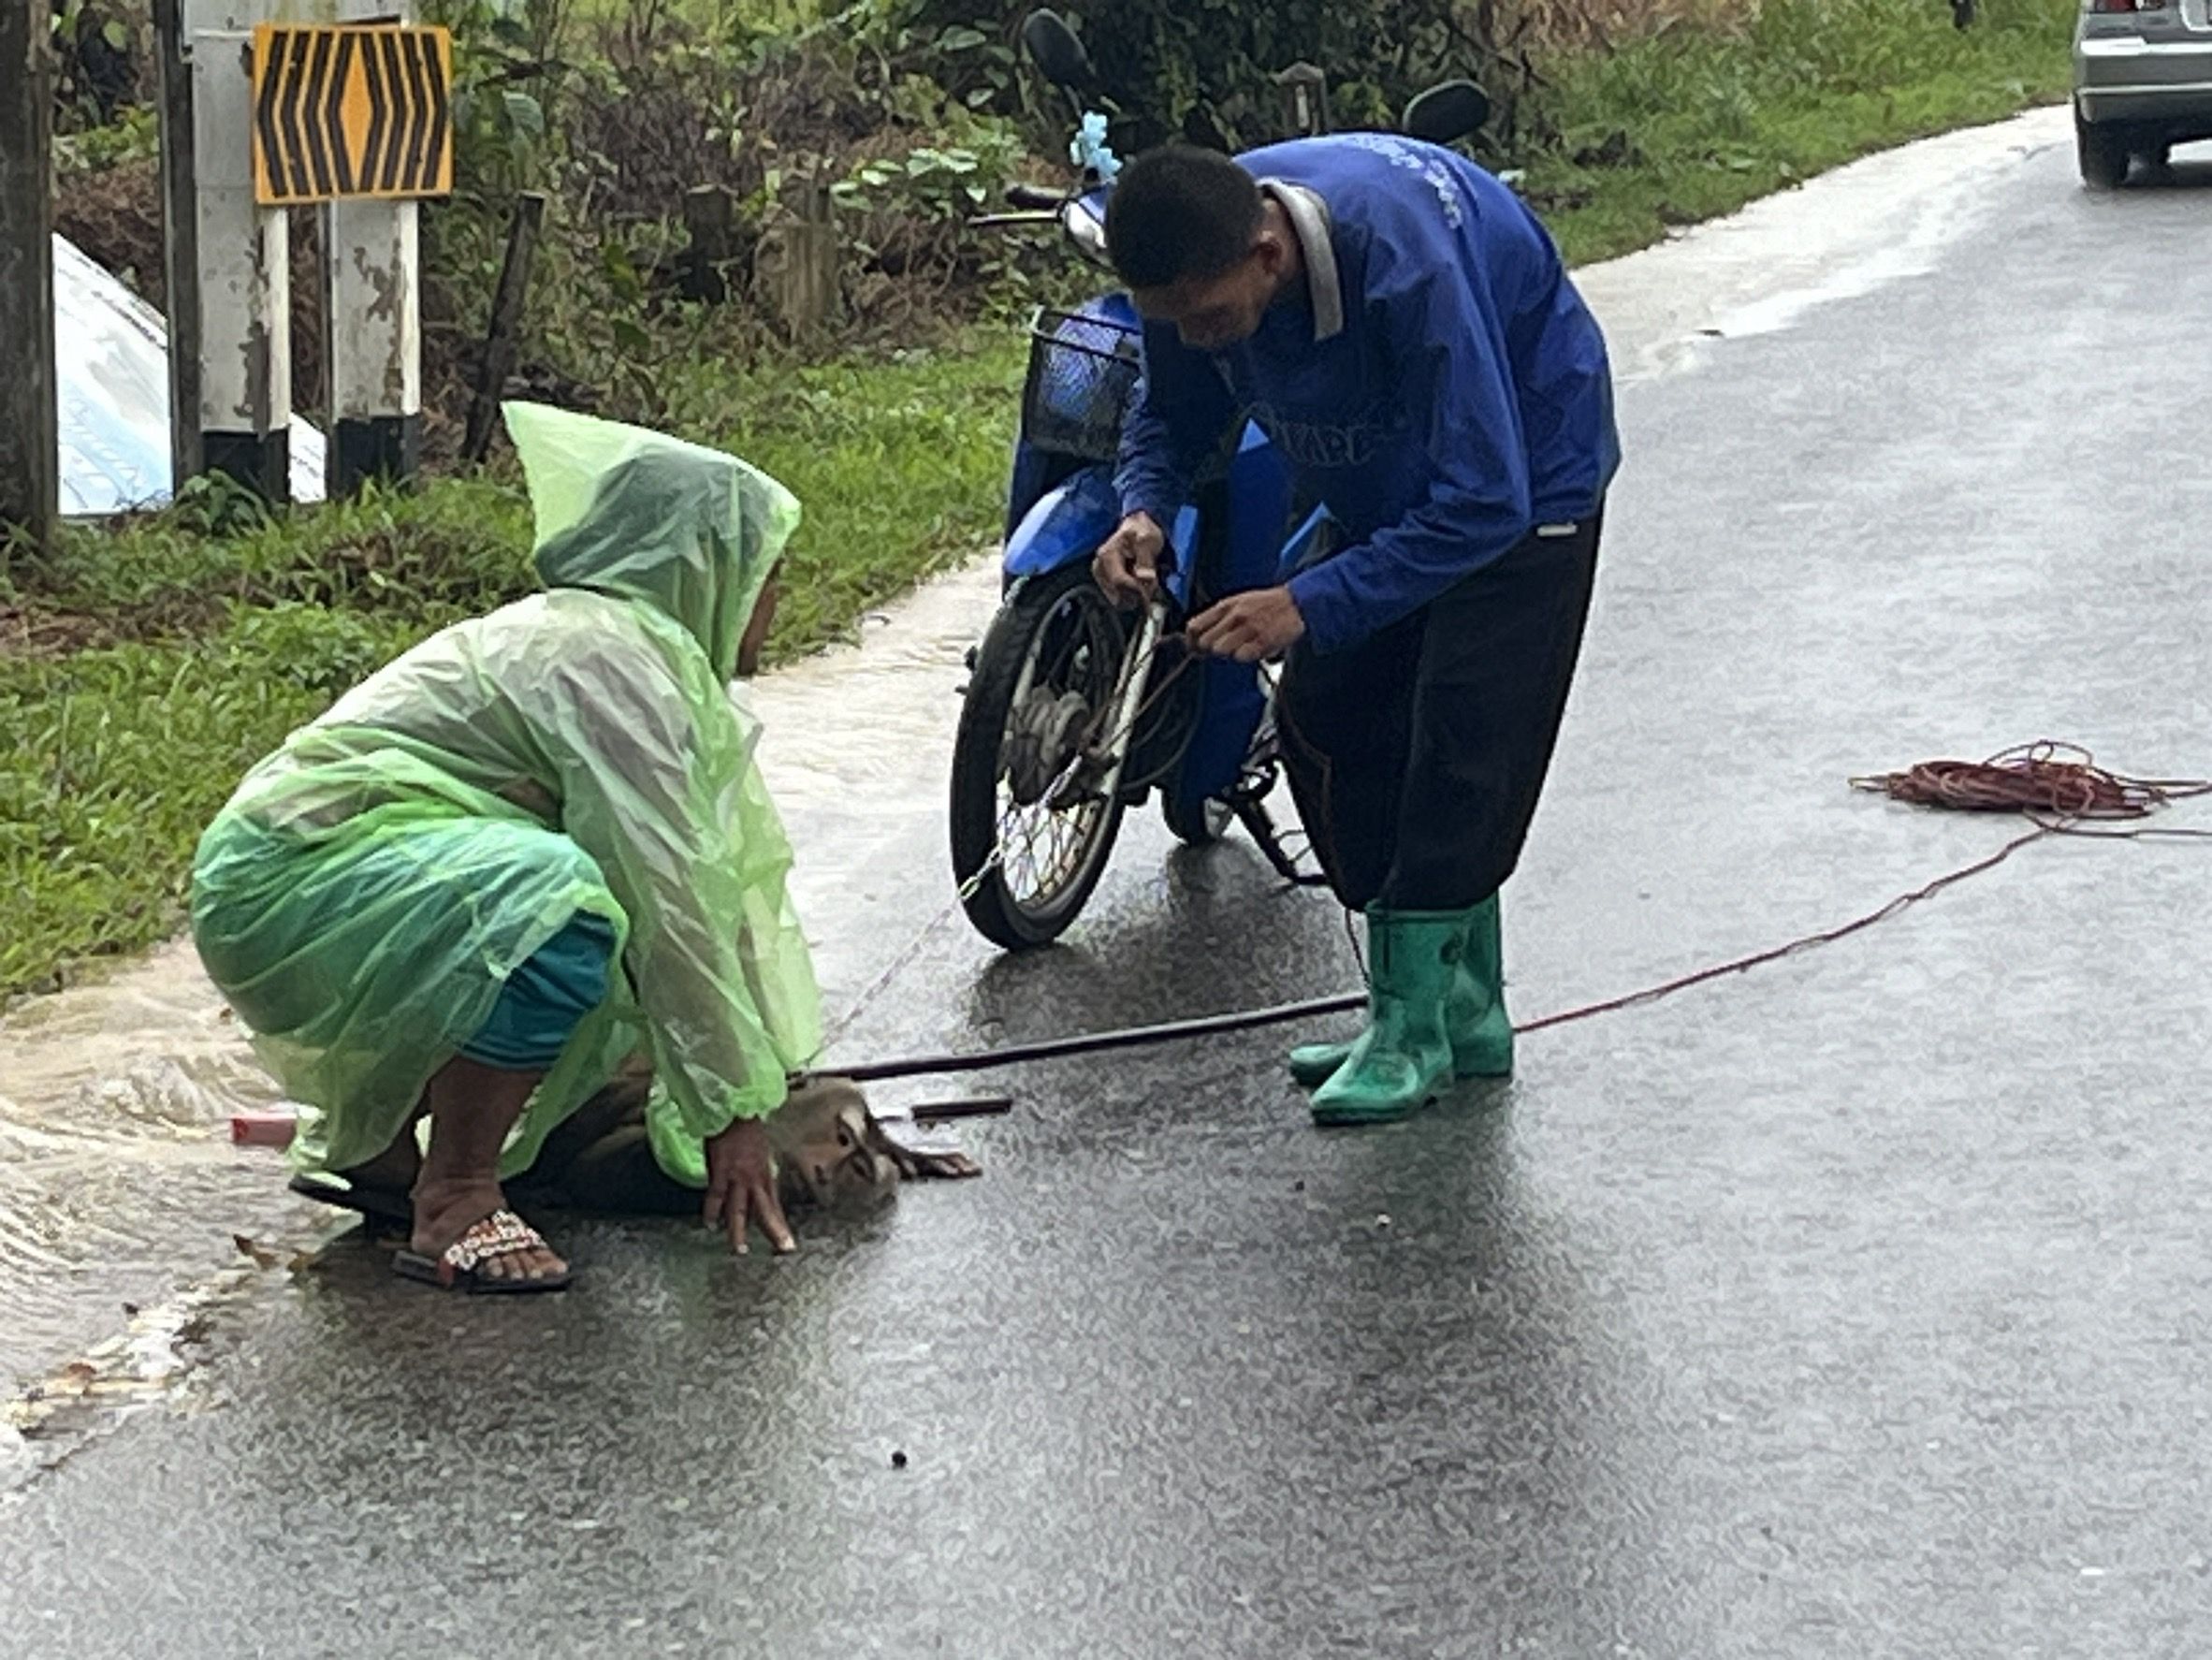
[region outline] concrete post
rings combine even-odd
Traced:
[[[733,255],[735,199],[725,187],[704,184],[689,191],[682,201],[688,245],[679,261],[681,289],[687,299],[719,305],[728,299],[725,269]]]
[[[1275,75],[1275,84],[1283,89],[1286,131],[1292,136],[1311,137],[1331,132],[1332,124],[1326,73],[1314,64],[1300,62]]]
[[[778,308],[789,333],[795,339],[819,329],[835,316],[839,301],[841,252],[830,185],[817,167],[808,167],[789,186],[790,214],[773,233],[780,237],[782,260],[778,286]]]
[[[327,485],[332,496],[355,493],[367,479],[404,479],[419,467],[422,424],[422,358],[417,202],[335,201],[325,210],[325,279],[326,361],[331,400]],[[338,0],[337,22],[415,21],[412,0]]]
[[[0,86],[9,89],[0,99],[0,529],[21,529],[41,548],[51,544],[58,515],[59,451],[54,330],[51,175],[51,10],[47,0],[0,0]]]
[[[292,416],[288,221],[283,209],[263,209],[256,203],[252,161],[251,28],[258,19],[255,0],[185,0],[191,51],[196,245],[200,313],[199,430],[205,468],[231,475],[273,502],[289,500],[289,429]]]

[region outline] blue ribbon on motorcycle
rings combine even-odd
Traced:
[[[1122,164],[1108,143],[1108,118],[1101,113],[1091,112],[1084,114],[1070,151],[1071,160],[1088,175],[1094,176],[1102,183],[1111,182],[1117,175]]]

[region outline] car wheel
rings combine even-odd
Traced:
[[[2075,121],[2079,170],[2086,186],[2099,190],[2117,189],[2125,182],[2130,169],[2131,154],[2126,128],[2110,124],[2094,124],[2084,121],[2077,111]]]

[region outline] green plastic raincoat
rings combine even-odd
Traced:
[[[738,1118],[770,1114],[822,1043],[817,990],[804,938],[786,895],[791,849],[752,756],[758,730],[728,695],[746,623],[799,514],[790,492],[743,461],[666,437],[531,404],[504,411],[529,481],[536,522],[535,566],[548,591],[446,629],[379,670],[253,770],[201,839],[195,869],[192,925],[202,961],[302,1114],[293,1159],[308,1172],[342,1172],[386,1148],[414,1114],[428,1082],[485,1023],[507,976],[581,911],[614,925],[620,967],[602,1005],[578,1027],[509,1141],[502,1171],[526,1169],[548,1133],[641,1050],[655,1072],[648,1126],[663,1169],[696,1187],[705,1183],[704,1142]]]

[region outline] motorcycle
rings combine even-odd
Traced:
[[[1295,512],[1289,471],[1257,425],[1248,422],[1201,476],[1171,528],[1159,600],[1143,613],[1117,609],[1092,579],[1091,557],[1120,521],[1114,474],[1124,425],[1139,396],[1142,323],[1128,294],[1113,290],[1068,311],[1042,309],[1035,316],[1008,498],[1001,605],[974,654],[953,751],[950,805],[952,861],[963,907],[972,925],[1011,951],[1050,943],[1077,919],[1101,876],[1127,810],[1157,793],[1168,829],[1186,845],[1210,845],[1241,823],[1280,876],[1305,882],[1265,805],[1279,774],[1270,678],[1261,666],[1190,657],[1181,641],[1182,624],[1228,594],[1273,585],[1326,550],[1331,526],[1324,507]],[[1023,24],[1024,46],[1046,80],[1066,94],[1079,120],[1070,157],[1078,174],[1065,192],[1020,185],[1009,194],[1014,211],[975,220],[979,227],[1052,224],[1090,264],[1108,269],[1105,210],[1120,165],[1108,141],[1108,119],[1084,104],[1097,80],[1083,44],[1055,12],[1038,11]],[[1409,104],[1400,125],[1412,136],[1447,143],[1470,136],[1488,115],[1488,100],[1471,81],[1432,87]],[[1317,108],[1304,79],[1296,110]]]

